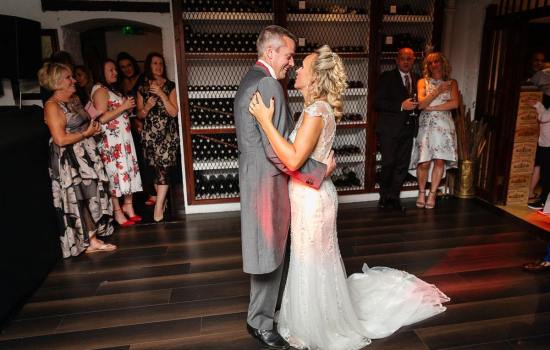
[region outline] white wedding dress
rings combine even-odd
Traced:
[[[385,267],[363,268],[363,273],[357,273],[347,277],[339,249],[336,229],[337,191],[328,177],[317,191],[296,180],[290,180],[289,187],[291,206],[291,249],[289,270],[278,320],[278,331],[291,345],[299,349],[320,350],[356,350],[370,344],[371,340],[388,336],[403,326],[420,321],[444,311],[443,303],[450,299],[436,288],[405,272]],[[323,101],[317,101],[305,109],[309,115],[322,117],[324,125],[321,135],[311,157],[319,161],[323,160],[331,149],[335,136],[336,126],[332,110],[329,104]],[[303,113],[289,139],[293,142],[303,119]]]

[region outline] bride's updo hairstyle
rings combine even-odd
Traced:
[[[442,71],[442,80],[446,81],[450,79],[451,67],[449,62],[445,55],[440,52],[433,52],[428,54],[424,60],[423,65],[423,74],[424,78],[429,79],[427,78],[432,78],[432,73],[429,67],[432,62],[438,61],[441,63]]]
[[[312,101],[326,96],[328,102],[333,109],[336,121],[340,120],[343,114],[343,106],[342,95],[347,87],[347,76],[344,65],[340,57],[335,53],[331,49],[328,45],[324,45],[316,50],[317,57],[313,63],[313,74],[315,82],[312,87]]]

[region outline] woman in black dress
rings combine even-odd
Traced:
[[[137,97],[137,117],[144,120],[142,135],[142,145],[147,164],[154,168],[154,182],[157,194],[157,199],[154,211],[154,221],[159,222],[164,219],[164,210],[166,206],[166,199],[170,181],[169,176],[171,168],[177,164],[177,158],[179,142],[177,117],[178,111],[175,83],[167,79],[164,57],[160,53],[153,52],[147,55],[145,63],[145,80],[138,90]]]

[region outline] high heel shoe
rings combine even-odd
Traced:
[[[153,214],[153,219],[155,223],[165,222],[165,213],[167,205],[166,200],[165,201],[163,207],[162,216],[158,217]]]
[[[156,199],[152,197],[150,197],[143,203],[147,206],[154,206],[156,203]]]
[[[420,191],[419,189],[418,197],[416,203],[416,207],[421,208],[425,208],[426,204],[426,198],[425,191]]]
[[[141,216],[137,215],[130,216],[124,209],[124,205],[128,205],[132,206],[132,202],[124,202],[121,209],[124,214],[127,215],[129,220],[135,223],[140,222],[144,219]]]
[[[437,196],[437,192],[433,192],[430,190],[425,206],[426,209],[431,209],[435,208]]]
[[[128,227],[136,224],[135,223],[135,222],[131,220],[126,220],[125,222],[121,223],[117,222],[120,227]],[[123,213],[123,217],[124,216],[124,212],[120,208],[118,209],[114,209],[115,212],[119,211]],[[116,222],[116,217],[115,220]]]

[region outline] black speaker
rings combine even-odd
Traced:
[[[12,16],[0,15],[0,33],[2,33],[2,40],[0,40],[0,77],[14,79],[32,79],[37,77],[37,72],[41,66],[42,61],[41,38],[41,26],[39,22]]]

